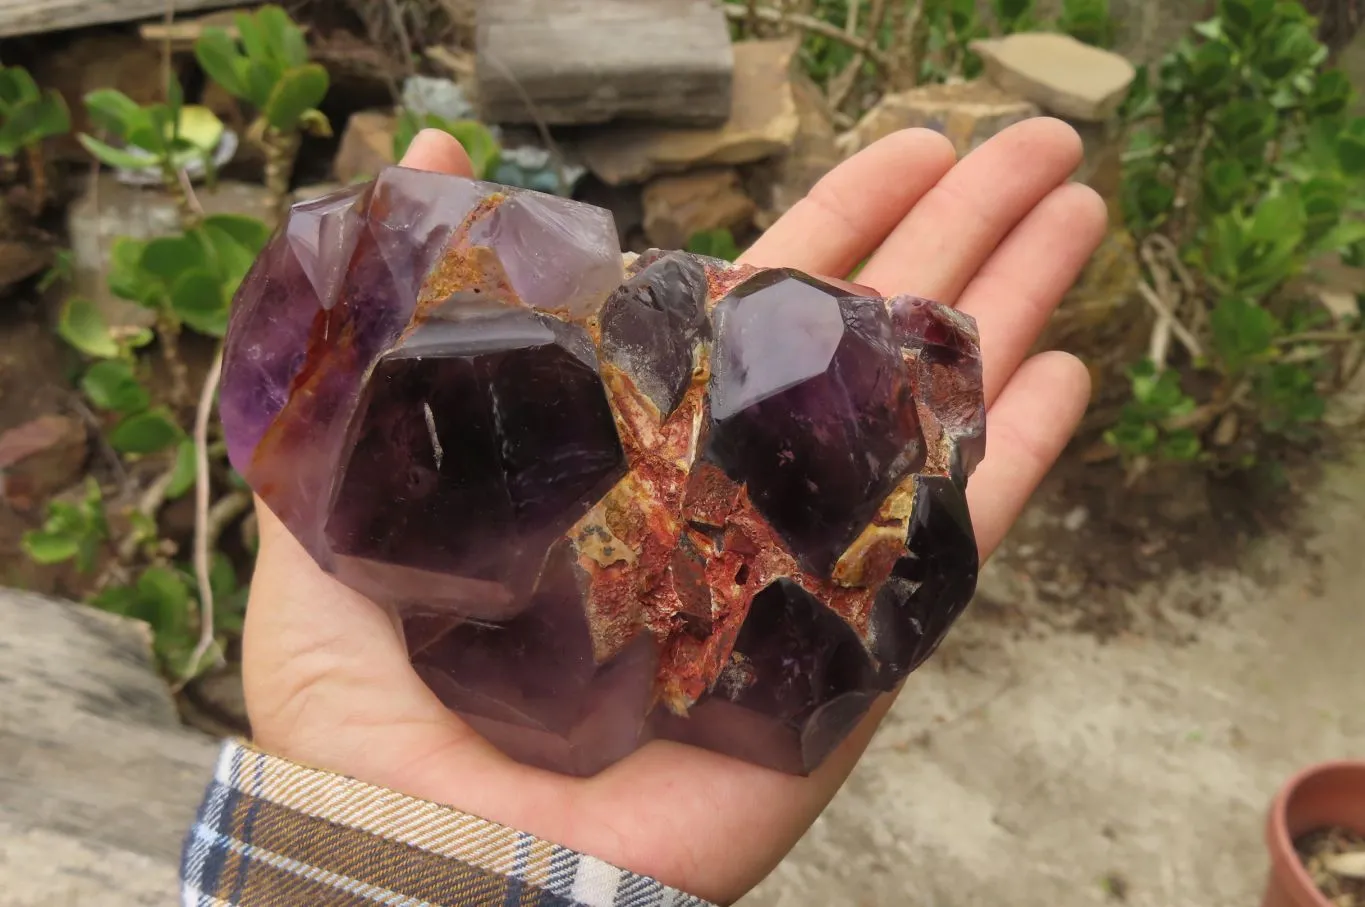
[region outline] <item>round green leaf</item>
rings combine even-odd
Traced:
[[[39,564],[48,565],[64,562],[76,556],[80,549],[79,539],[73,536],[41,530],[26,531],[21,538],[21,546],[28,557]]]
[[[320,104],[328,89],[329,81],[327,70],[319,64],[310,63],[284,72],[274,86],[263,112],[267,121],[273,128],[285,132],[296,131],[304,114]]]
[[[163,450],[182,438],[184,434],[168,411],[162,407],[135,414],[124,419],[109,434],[109,443],[119,452],[134,454],[149,454]]]
[[[183,235],[159,237],[148,242],[143,250],[139,263],[144,272],[167,283],[172,283],[185,274],[208,270],[209,263],[205,249],[193,236]]]
[[[124,361],[112,359],[94,363],[81,379],[81,389],[98,408],[123,413],[134,413],[146,408],[150,401],[148,392],[138,381],[130,364]]]
[[[196,59],[209,78],[235,97],[251,101],[243,71],[246,61],[239,52],[237,43],[226,30],[218,27],[206,28],[195,44]]]
[[[176,457],[171,479],[167,491],[167,497],[172,500],[177,499],[183,495],[194,486],[197,477],[196,446],[193,440],[186,438],[177,446]]]
[[[186,105],[181,110],[179,121],[178,137],[200,151],[212,151],[217,148],[225,130],[224,123],[208,108],[201,105]]]
[[[137,170],[146,168],[150,163],[147,158],[107,144],[88,135],[82,134],[77,137],[84,148],[94,157],[103,164],[117,169],[128,170]]]
[[[171,306],[176,315],[186,324],[198,331],[216,337],[222,337],[226,332],[229,309],[228,300],[224,297],[222,284],[208,272],[196,271],[184,275],[176,281],[171,290]]]
[[[91,301],[81,297],[72,297],[66,301],[59,319],[57,329],[60,336],[83,353],[98,358],[113,358],[119,355],[119,350],[102,315]]]

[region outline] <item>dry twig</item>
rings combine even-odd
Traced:
[[[845,68],[830,81],[827,93],[829,107],[833,112],[841,107],[857,82],[857,78],[866,62],[866,55],[864,51],[858,50]],[[869,28],[870,40],[874,42],[884,20],[887,8],[886,0],[871,0],[871,9],[869,19]],[[861,6],[861,0],[854,0],[850,5],[850,13],[846,24],[845,33],[857,37],[857,11]]]
[[[867,59],[883,69],[887,66],[887,59],[883,53],[875,44],[855,35],[849,35],[838,27],[811,16],[798,13],[786,13],[771,8],[755,6],[753,10],[754,17],[758,21],[788,25],[841,42],[863,53]],[[737,20],[746,20],[749,15],[749,7],[728,2],[724,8],[728,17]]]
[[[202,387],[197,409],[193,435],[196,462],[195,507],[195,527],[193,560],[200,601],[200,638],[188,664],[197,666],[214,642],[214,604],[210,578],[210,551],[211,543],[209,538],[210,482],[208,455],[208,433],[211,413],[222,370],[223,350],[220,345]]]
[[[1178,252],[1174,244],[1154,236],[1144,242],[1139,253],[1146,265],[1152,281],[1138,280],[1138,291],[1158,316],[1149,345],[1149,356],[1158,370],[1164,369],[1171,335],[1175,336],[1195,359],[1203,356],[1202,345],[1179,317],[1182,299],[1182,288],[1187,299],[1197,300],[1194,281],[1179,261]],[[1179,286],[1173,284],[1171,278],[1173,270],[1181,276]]]

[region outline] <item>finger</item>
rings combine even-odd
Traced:
[[[1105,203],[1090,187],[1072,183],[1056,188],[1029,213],[973,277],[957,302],[958,308],[976,319],[980,331],[986,404],[991,405],[1030,350],[1057,306],[1103,238],[1109,220]]]
[[[827,173],[802,200],[785,213],[740,259],[744,263],[764,267],[791,267],[832,277],[845,277],[878,246],[919,201],[953,166],[956,156],[950,141],[929,129],[906,129],[879,140]]]
[[[1082,146],[1076,130],[1059,120],[1039,116],[1008,127],[969,154],[931,189],[887,239],[859,275],[859,281],[887,294],[910,293],[952,305],[968,282],[1004,238],[1046,195],[1070,177],[1082,159]]]
[[[1089,400],[1090,376],[1084,365],[1071,354],[1050,351],[1031,358],[1017,370],[987,415],[987,453],[968,483],[967,498],[982,561],[992,553],[1075,432]]]
[[[408,168],[446,173],[459,176],[472,177],[473,169],[468,155],[458,140],[446,132],[435,129],[423,129],[412,141],[400,164]]]

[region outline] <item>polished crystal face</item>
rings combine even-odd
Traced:
[[[609,213],[571,200],[392,166],[373,181],[294,208],[237,293],[226,344],[221,412],[231,461],[322,568],[398,615],[414,669],[447,706],[514,759],[570,774],[591,775],[657,738],[681,741],[789,773],[808,774],[842,742],[871,706],[931,654],[974,593],[978,556],[963,492],[985,449],[979,341],[971,318],[912,296],[884,300],[865,287],[784,269],[760,270],[679,252],[652,251],[625,264]]]

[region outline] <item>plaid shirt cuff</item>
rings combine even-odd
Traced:
[[[572,850],[450,808],[272,756],[240,741],[230,740],[223,744],[214,775],[184,845],[181,868],[183,907],[318,905],[433,907],[440,905],[491,905],[517,907],[712,907],[707,902]]]

